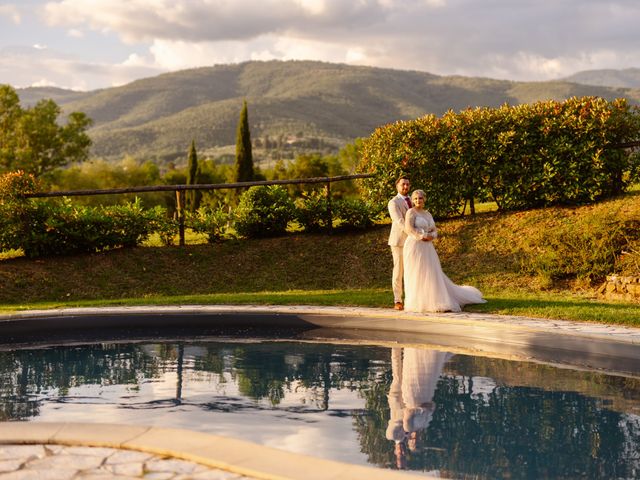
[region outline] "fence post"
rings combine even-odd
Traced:
[[[179,246],[185,246],[185,231],[184,212],[185,194],[185,190],[176,190],[176,211],[178,223],[179,231]]]
[[[330,233],[332,230],[332,215],[331,194],[331,182],[327,181],[326,189],[327,207],[327,215],[328,229]]]

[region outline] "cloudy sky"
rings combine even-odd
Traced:
[[[151,0],[0,0],[0,81],[17,87],[50,85],[81,90],[88,90],[124,84],[135,79],[173,70],[250,60],[303,59],[425,71],[442,75],[455,74],[517,80],[545,80],[563,77],[581,70],[640,67],[640,0]]]

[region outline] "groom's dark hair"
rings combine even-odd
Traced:
[[[403,175],[398,178],[395,183],[397,185],[401,180],[405,180],[410,181],[409,177],[405,175]]]

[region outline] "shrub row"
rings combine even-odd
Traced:
[[[524,209],[559,204],[575,204],[586,203],[618,194],[640,177],[640,158],[624,149],[610,147],[640,138],[640,116],[637,108],[629,106],[624,99],[609,101],[594,96],[521,105],[470,109],[457,113],[450,111],[440,117],[429,115],[410,121],[403,121],[378,128],[363,144],[359,172],[375,174],[373,178],[364,181],[365,187],[372,201],[383,202],[394,190],[395,179],[408,174],[414,187],[424,189],[427,195],[427,205],[434,214],[441,217],[459,214],[466,204],[479,200],[493,199],[502,210]]]
[[[25,199],[24,195],[39,190],[34,178],[21,172],[11,172],[0,177],[0,250],[22,249],[27,257],[32,257],[101,251],[113,248],[138,245],[156,232],[166,244],[171,244],[178,230],[177,222],[167,217],[166,209],[159,207],[144,210],[139,199],[128,204],[103,207],[76,206],[67,198],[60,200]],[[351,200],[333,200],[330,205],[321,193],[312,193],[294,203],[285,189],[278,186],[251,187],[241,195],[238,207],[231,214],[220,208],[203,207],[193,213],[187,213],[185,225],[197,232],[206,234],[210,242],[218,241],[234,232],[239,236],[249,238],[283,235],[292,222],[296,222],[306,231],[316,231],[328,228],[329,210],[334,228],[347,229],[365,228],[372,225],[374,216],[380,213],[362,202]]]
[[[160,226],[165,220],[163,209],[143,210],[139,201],[124,205],[95,208],[90,207],[74,206],[68,199],[61,202],[26,201],[18,208],[5,209],[6,205],[0,205],[0,250],[22,249],[27,257],[35,257],[67,254],[79,252],[92,252],[126,246],[134,246],[142,242],[153,232],[161,230]]]
[[[195,231],[207,234],[210,242],[220,240],[233,228],[240,237],[255,238],[283,235],[294,223],[307,232],[315,232],[329,229],[348,230],[367,228],[372,225],[381,212],[379,208],[360,200],[334,199],[330,202],[322,192],[309,192],[293,202],[286,189],[279,186],[257,186],[250,188],[241,195],[239,205],[232,213],[228,214],[218,209],[202,208],[187,218],[187,224]]]

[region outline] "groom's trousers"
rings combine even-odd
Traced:
[[[392,286],[394,298],[394,303],[403,302],[403,246],[390,246],[393,258],[393,267]]]

